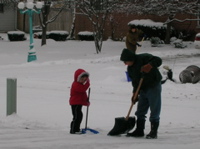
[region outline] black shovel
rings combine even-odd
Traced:
[[[114,136],[126,133],[132,129],[134,128],[135,124],[135,117],[130,117],[130,114],[134,104],[135,104],[135,102],[132,102],[132,103],[130,107],[127,115],[125,119],[125,117],[121,117],[115,118],[115,124],[111,131],[107,134],[110,136]],[[143,78],[141,78],[137,89],[134,95],[133,101],[135,101],[136,101],[136,100],[138,96],[139,91],[143,81]]]

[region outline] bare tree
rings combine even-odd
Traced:
[[[79,11],[88,17],[89,21],[92,23],[93,29],[94,40],[97,54],[101,52],[103,41],[103,37],[106,20],[108,19],[109,14],[122,5],[119,4],[123,2],[123,0],[75,0],[76,5],[77,7],[77,11]]]
[[[75,39],[74,33],[75,29],[76,13],[76,7],[75,3],[71,3],[70,5],[69,3],[69,7],[72,7],[73,11],[73,13],[71,14],[73,14],[72,18],[73,18],[70,32],[68,38],[69,39]]]
[[[165,42],[165,43],[169,44],[170,40],[171,22],[176,21],[182,22],[182,21],[175,18],[178,13],[190,14],[195,15],[199,13],[198,7],[199,3],[199,0],[135,0],[133,1],[127,0],[127,4],[126,9],[129,10],[129,13],[140,14],[144,15],[147,14],[151,14],[160,16],[167,15],[168,15],[168,18],[165,23],[167,24],[167,28]],[[190,19],[185,19],[188,20]]]
[[[41,46],[46,45],[46,36],[47,28],[48,24],[54,22],[62,11],[65,9],[68,4],[68,2],[64,0],[44,0],[44,5],[41,11],[41,14],[39,14],[40,23],[42,27],[42,37]],[[49,19],[49,15],[52,8],[56,8],[58,9],[57,13],[53,17]]]

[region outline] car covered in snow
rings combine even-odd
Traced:
[[[197,34],[196,34],[194,42],[194,45],[196,49],[200,49],[200,33],[199,33]]]

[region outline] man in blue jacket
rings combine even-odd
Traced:
[[[158,68],[162,63],[162,62],[161,58],[152,55],[147,53],[141,54],[136,54],[132,52],[133,51],[124,48],[121,54],[120,60],[124,62],[127,67],[128,74],[132,81],[133,91],[133,95],[131,100],[135,103],[137,101],[133,101],[134,94],[139,84],[140,79],[143,77],[143,82],[139,92],[137,109],[135,113],[137,117],[136,128],[132,133],[128,133],[127,136],[138,137],[143,137],[144,135],[145,121],[148,110],[150,108],[151,113],[150,114],[149,120],[151,123],[151,131],[146,136],[147,139],[156,139],[157,137],[157,132],[159,125],[160,118],[161,104],[161,81],[162,77],[158,69]]]

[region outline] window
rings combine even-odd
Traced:
[[[4,4],[0,3],[0,13],[3,13],[4,11]]]

